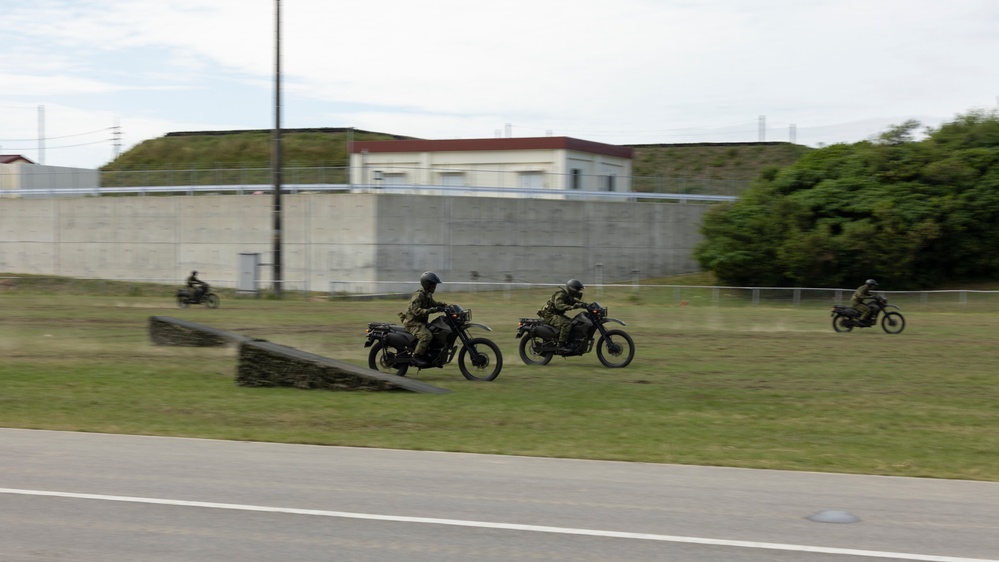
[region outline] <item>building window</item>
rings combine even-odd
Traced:
[[[526,189],[544,189],[544,173],[537,171],[530,171],[528,172],[519,172],[519,187]]]
[[[462,172],[442,172],[440,175],[440,182],[442,186],[451,187],[464,187],[465,183],[464,179],[466,175]]]
[[[582,187],[582,170],[574,167],[571,171],[570,182],[570,189],[575,190],[580,190]]]
[[[406,173],[389,173],[385,172],[382,177],[384,185],[389,186],[404,185],[406,182]]]
[[[606,191],[611,192],[615,191],[615,184],[616,176],[614,174],[605,176],[605,185]]]

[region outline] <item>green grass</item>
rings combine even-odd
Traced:
[[[235,386],[236,350],[151,346],[147,330],[150,315],[173,316],[365,366],[364,327],[369,320],[393,321],[404,303],[398,300],[351,301],[291,296],[285,300],[224,298],[221,309],[176,309],[164,288],[103,285],[98,293],[75,294],[71,288],[0,285],[0,383],[0,426],[10,427],[467,452],[985,480],[999,481],[999,380],[995,375],[995,342],[999,335],[994,311],[906,303],[907,331],[894,337],[872,329],[837,335],[832,331],[826,303],[805,303],[798,307],[714,304],[691,290],[606,288],[599,299],[636,339],[637,357],[628,368],[617,370],[602,368],[595,355],[555,360],[547,367],[525,367],[517,356],[516,319],[532,315],[549,291],[502,294],[441,295],[472,309],[474,320],[491,326],[504,355],[504,370],[494,382],[467,382],[454,366],[411,374],[412,378],[453,391],[443,396],[399,392],[336,392]]]

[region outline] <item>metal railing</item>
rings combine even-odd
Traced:
[[[546,189],[409,185],[376,186],[372,185],[324,184],[282,184],[282,194],[317,193],[373,193],[464,196],[510,197],[542,199],[636,201],[717,202],[736,200],[734,196],[704,194],[573,191]],[[244,195],[248,194],[265,195],[273,193],[273,184],[227,184],[222,185],[125,186],[121,187],[63,188],[37,189],[13,192],[5,195],[28,198],[53,197],[92,197],[134,195],[138,196],[155,195]]]

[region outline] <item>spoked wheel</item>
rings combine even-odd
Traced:
[[[474,338],[468,341],[468,345],[461,348],[458,358],[458,366],[464,377],[469,380],[492,381],[499,375],[502,367],[502,355],[497,345],[493,342],[485,338]]]
[[[382,341],[376,341],[371,347],[368,359],[369,368],[388,374],[394,374],[400,376],[405,376],[409,367],[409,364],[396,365],[396,360],[399,350],[393,347],[384,345]]]
[[[844,316],[840,315],[835,315],[832,320],[833,329],[837,332],[844,333],[852,331],[853,327],[854,327],[852,321],[848,318]]]
[[[622,368],[628,365],[633,359],[635,352],[635,347],[634,342],[631,336],[625,332],[620,330],[609,330],[605,335],[601,337],[597,343],[596,350],[597,355],[601,363],[605,366],[611,368]]]
[[[905,319],[899,312],[887,312],[882,319],[881,326],[885,332],[891,334],[897,334],[902,332],[905,327]]]
[[[539,350],[543,348],[544,341],[542,338],[526,335],[521,338],[519,346],[519,353],[523,362],[528,365],[546,365],[552,360],[553,352],[540,352]]]
[[[189,304],[186,297],[179,296],[178,298],[177,296],[177,306],[180,308],[188,308]]]
[[[205,296],[205,305],[209,308],[214,309],[219,307],[220,303],[220,299],[218,295],[214,294],[209,294]]]

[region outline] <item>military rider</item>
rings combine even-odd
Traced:
[[[859,321],[863,323],[867,322],[871,312],[871,309],[867,302],[874,298],[870,291],[879,284],[873,279],[867,279],[865,283],[856,289],[851,298],[851,306],[859,311],[861,314]]]
[[[428,317],[430,313],[443,311],[448,304],[442,301],[435,300],[433,294],[438,284],[443,283],[438,275],[433,272],[427,271],[420,276],[421,288],[413,293],[407,310],[399,314],[405,328],[417,338],[418,342],[413,352],[413,364],[422,369],[433,365],[423,357],[432,341],[433,336],[428,327]]]
[[[555,292],[538,312],[539,316],[547,323],[559,330],[559,352],[573,351],[568,344],[568,339],[571,328],[571,320],[564,314],[569,310],[586,307],[580,300],[584,287],[583,283],[576,279],[570,279],[564,286]]]
[[[205,282],[197,278],[198,271],[192,271],[186,280],[186,284],[192,292],[192,296],[194,300],[199,301],[207,285]]]

